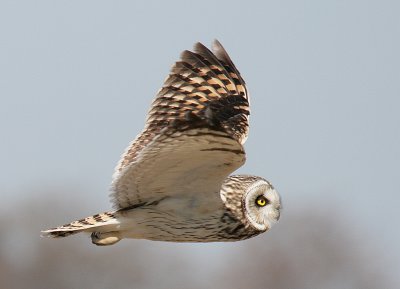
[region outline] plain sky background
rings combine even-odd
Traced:
[[[120,155],[131,140],[143,127],[145,115],[154,96],[180,52],[199,41],[209,46],[214,38],[220,39],[248,84],[251,97],[251,131],[246,147],[248,159],[241,172],[264,176],[272,182],[282,195],[284,207],[281,223],[268,234],[273,234],[284,223],[285,211],[296,211],[297,206],[308,206],[311,211],[329,207],[329,214],[335,213],[353,229],[361,246],[367,245],[379,252],[389,273],[395,279],[400,268],[400,235],[399,231],[400,195],[400,2],[396,1],[165,1],[3,1],[0,1],[0,188],[2,199],[0,209],[10,208],[29,198],[44,198],[44,194],[32,196],[29,192],[52,191],[55,196],[73,188],[87,192],[83,195],[71,195],[77,202],[92,203],[90,212],[82,212],[81,216],[65,215],[65,221],[109,208],[108,191],[112,173]],[[44,227],[57,225],[50,220]]]

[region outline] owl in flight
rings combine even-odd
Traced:
[[[92,241],[95,245],[111,245],[125,238],[180,242],[202,242],[235,241],[250,238],[268,230],[279,219],[281,206],[279,194],[268,181],[260,177],[248,175],[229,175],[245,163],[245,152],[243,146],[248,134],[249,98],[244,80],[221,44],[215,40],[212,51],[200,43],[195,44],[194,51],[184,51],[179,61],[174,64],[163,86],[152,103],[144,129],[128,147],[115,170],[112,183],[111,194],[114,210],[98,214],[51,229],[42,231],[43,236],[59,238],[82,232],[90,232]]]

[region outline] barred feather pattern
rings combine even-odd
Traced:
[[[49,229],[45,231],[42,231],[42,235],[47,237],[51,237],[55,238],[64,237],[84,231],[91,232],[98,231],[98,228],[109,224],[111,225],[116,220],[114,212],[104,212],[78,220],[72,222],[55,228]]]
[[[155,98],[149,111],[144,130],[130,145],[116,168],[116,174],[135,160],[140,151],[164,130],[176,130],[183,131],[189,129],[206,127],[225,132],[242,144],[244,143],[248,136],[249,99],[246,86],[243,79],[225,50],[219,42],[215,40],[212,52],[201,43],[194,44],[194,52],[185,50],[181,55],[181,60],[174,64],[169,75]]]

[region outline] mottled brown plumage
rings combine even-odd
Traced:
[[[130,146],[125,153],[116,169],[120,171],[129,164],[134,162],[139,152],[165,128],[180,130],[185,130],[195,127],[209,127],[226,132],[241,143],[247,138],[248,128],[249,104],[247,90],[244,81],[230,59],[227,53],[219,42],[215,40],[214,55],[210,50],[200,43],[195,44],[194,52],[185,50],[181,55],[181,59],[172,66],[171,71],[153,102],[148,114],[144,130]]]

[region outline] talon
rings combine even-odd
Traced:
[[[91,235],[92,243],[99,246],[105,246],[114,244],[121,240],[121,239],[118,232],[108,232],[104,233],[98,232],[93,232]]]

